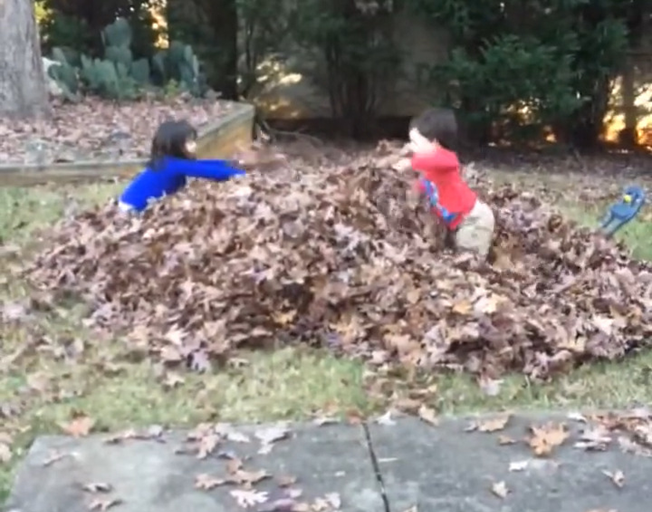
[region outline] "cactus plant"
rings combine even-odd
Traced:
[[[129,49],[131,47],[133,35],[132,30],[127,20],[123,18],[117,18],[114,22],[106,27],[102,31],[102,40],[105,47],[121,47]]]
[[[65,97],[71,99],[77,95],[82,86],[92,93],[115,100],[137,99],[144,88],[149,88],[155,84],[162,87],[173,81],[183,90],[197,96],[203,95],[208,89],[198,60],[190,46],[179,42],[172,42],[168,49],[156,53],[150,62],[147,58],[134,60],[131,49],[133,34],[128,22],[122,18],[118,18],[115,22],[105,27],[101,34],[104,47],[104,59],[94,58],[85,55],[75,56],[75,64],[71,65],[63,49],[55,48],[52,57],[62,65],[52,66],[48,72],[64,92]]]
[[[120,62],[116,63],[110,60],[93,59],[83,56],[81,74],[89,89],[95,93],[111,99],[121,100],[132,99],[136,99],[139,95],[139,88],[137,82],[130,74],[130,68]]]
[[[168,49],[157,53],[153,58],[153,63],[162,84],[166,83],[170,80],[174,80],[180,84],[183,89],[190,92],[194,95],[199,96],[203,95],[207,89],[205,79],[201,71],[199,62],[193,51],[191,46],[176,41],[172,41]]]
[[[69,64],[64,52],[59,48],[54,48],[52,54],[53,60],[59,64],[50,66],[47,71],[48,76],[54,80],[62,91],[64,97],[70,101],[74,102],[79,100],[79,82],[77,70]]]

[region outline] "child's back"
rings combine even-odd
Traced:
[[[412,120],[410,124],[410,145],[413,155],[411,161],[412,168],[419,173],[418,187],[427,197],[434,212],[454,234],[456,246],[459,250],[472,251],[486,258],[491,246],[495,222],[493,213],[489,206],[478,199],[477,195],[466,183],[460,174],[460,164],[455,150],[457,138],[457,125],[453,111],[446,109],[430,109]]]

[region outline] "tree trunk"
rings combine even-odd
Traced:
[[[33,0],[0,0],[0,115],[25,118],[50,115],[50,108],[42,62],[33,4]]]

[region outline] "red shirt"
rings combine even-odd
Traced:
[[[417,186],[429,199],[433,210],[440,219],[451,229],[455,229],[476,204],[477,194],[471,190],[461,177],[458,156],[453,152],[438,146],[436,150],[426,153],[414,154],[411,160],[411,164],[414,170],[419,172],[420,176]]]

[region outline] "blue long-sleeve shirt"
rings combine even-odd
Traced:
[[[119,200],[120,202],[138,212],[145,210],[151,200],[159,199],[164,196],[173,194],[185,187],[188,177],[210,179],[218,181],[224,181],[236,176],[245,175],[244,171],[233,167],[223,160],[192,160],[166,157],[157,163],[156,169],[146,168],[133,179],[123,192]]]

